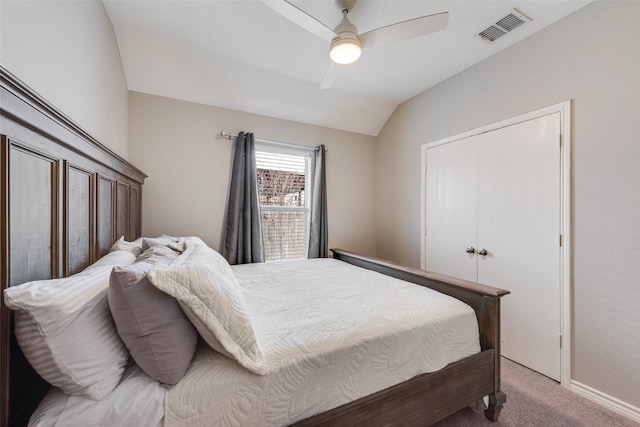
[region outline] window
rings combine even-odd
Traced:
[[[259,201],[261,206],[261,217],[265,257],[265,261],[271,261],[287,259],[302,259],[307,257],[309,220],[308,191],[308,179],[310,164],[310,155],[296,150],[290,151],[256,144],[256,159]]]

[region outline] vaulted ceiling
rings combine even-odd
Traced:
[[[365,50],[358,62],[339,68],[335,82],[330,89],[319,89],[329,65],[329,43],[279,14],[259,0],[173,0],[144,1],[102,0],[115,30],[129,89],[142,92],[295,121],[372,135],[377,135],[397,105],[528,36],[591,2],[567,0],[492,1],[360,0],[348,16],[361,33],[397,22],[445,11],[449,12],[448,26],[444,30],[400,43]],[[340,7],[334,0],[290,0],[300,9],[332,28],[341,20]],[[479,33],[513,11],[514,7],[532,19],[491,44],[481,39]]]

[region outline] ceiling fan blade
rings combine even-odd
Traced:
[[[336,35],[334,31],[313,17],[286,0],[261,0],[263,4],[264,4],[299,26],[327,41],[331,41]]]
[[[421,17],[393,24],[364,33],[358,36],[362,42],[363,46],[367,48],[381,46],[426,35],[446,28],[448,23],[448,12],[435,14]]]
[[[326,72],[320,87],[321,90],[328,89],[332,87],[337,80],[340,73],[340,68],[345,67],[331,61],[331,62]]]

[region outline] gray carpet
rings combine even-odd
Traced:
[[[468,408],[462,410],[433,425],[438,427],[487,426],[501,427],[506,426],[535,426],[554,427],[558,426],[621,427],[636,427],[640,425],[628,419],[563,388],[556,382],[509,360],[502,358],[502,388],[507,396],[507,402],[504,406],[498,422],[494,423],[485,418],[483,412]]]

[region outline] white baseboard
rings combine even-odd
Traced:
[[[634,406],[599,391],[576,381],[572,380],[569,387],[571,391],[579,395],[603,406],[636,422],[640,423],[640,408]]]

